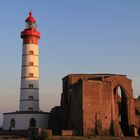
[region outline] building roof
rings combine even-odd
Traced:
[[[49,112],[37,111],[17,111],[15,112],[2,113],[5,115],[10,114],[51,114]]]
[[[36,19],[32,16],[32,12],[30,10],[29,15],[25,21],[25,22],[36,23]]]
[[[126,75],[118,74],[113,74],[103,73],[99,73],[97,74],[70,74],[62,78],[62,80],[68,77],[73,77],[86,78],[105,78],[113,76],[115,76],[128,77]]]

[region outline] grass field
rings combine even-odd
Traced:
[[[93,137],[94,136],[90,137],[79,137],[71,136],[73,137],[67,136],[54,136],[51,138],[49,139],[56,140],[140,140],[140,137],[118,137],[104,136],[105,137],[101,136],[97,136]]]
[[[118,137],[104,136],[105,137],[101,136],[95,136],[85,137],[71,136],[52,136],[47,139],[45,140],[140,140],[140,137]],[[30,140],[27,138],[21,137],[14,135],[0,135],[0,140]]]

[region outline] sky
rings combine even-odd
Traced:
[[[69,74],[76,73],[106,73],[125,74],[128,78],[132,79],[133,91],[134,97],[138,97],[140,94],[140,66],[139,62],[140,58],[140,0],[38,0],[26,0],[22,1],[12,0],[13,1],[5,0],[0,0],[0,50],[1,48],[0,55],[0,124],[1,126],[3,117],[2,113],[7,112],[11,112],[19,110],[20,82],[21,73],[22,41],[19,34],[25,29],[25,20],[27,17],[30,9],[37,21],[38,30],[41,32],[41,38],[39,41],[39,53],[40,75],[40,109],[44,111],[50,111],[52,107],[60,104],[60,100],[62,89],[62,78]]]

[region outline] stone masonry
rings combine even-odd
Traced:
[[[134,129],[139,133],[140,129],[140,98],[136,99],[133,98],[132,81],[124,75],[110,74],[72,74],[63,78],[63,89],[61,97],[61,106],[55,107],[52,110],[50,115],[49,124],[50,129],[52,129],[53,134],[61,134],[62,130],[73,130],[73,135],[82,135],[86,136],[99,135],[129,136],[134,136]]]

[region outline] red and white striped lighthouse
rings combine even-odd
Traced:
[[[38,53],[38,41],[40,37],[40,33],[37,29],[36,23],[36,19],[32,16],[32,12],[29,12],[29,15],[25,21],[26,22],[26,26],[24,30],[24,31],[21,32],[21,38],[23,39],[22,54],[22,65],[21,80],[20,99],[20,111],[39,111],[39,72]]]
[[[49,113],[47,112],[40,111],[39,106],[39,72],[38,53],[38,41],[40,37],[40,33],[37,29],[36,25],[36,21],[31,12],[29,12],[29,15],[25,21],[26,22],[26,26],[24,30],[24,31],[21,32],[21,38],[23,39],[22,52],[22,66],[21,77],[20,96],[20,104],[19,111],[14,112],[10,112],[4,113],[3,126],[3,130],[9,130],[9,128],[12,130],[26,130],[31,127],[38,128],[43,128],[47,129],[48,125]]]

